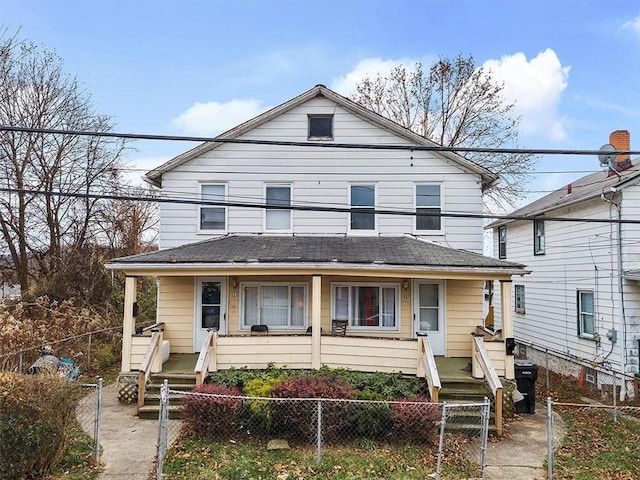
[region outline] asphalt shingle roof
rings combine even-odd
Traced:
[[[151,253],[111,260],[111,265],[146,264],[183,264],[284,263],[372,264],[406,266],[459,267],[519,269],[525,267],[520,264],[505,261],[463,250],[459,250],[410,237],[288,236],[256,236],[230,235]]]

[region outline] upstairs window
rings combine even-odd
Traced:
[[[589,290],[577,290],[577,309],[578,331],[578,336],[585,338],[593,339],[595,334],[594,323],[594,302],[593,291]]]
[[[333,115],[308,115],[308,140],[331,140],[334,138],[333,129]]]
[[[286,208],[282,209],[267,208],[270,206],[287,207],[291,206],[291,185],[266,185],[265,190],[266,203],[267,207],[265,211],[265,230],[286,231],[291,230],[291,210]]]
[[[225,205],[216,206],[204,204],[200,206],[200,221],[199,228],[203,231],[226,231],[226,223],[227,217]],[[224,203],[226,200],[226,184],[202,184],[200,187],[200,197],[203,202],[217,202]]]
[[[441,230],[441,189],[440,185],[426,184],[418,184],[415,188],[416,219],[415,228],[418,231],[437,231]]]
[[[525,289],[524,285],[515,285],[514,287],[515,293],[515,300],[514,304],[516,313],[525,314]]]
[[[533,224],[534,242],[534,255],[543,255],[545,252],[545,241],[544,220],[534,220]]]
[[[350,190],[350,204],[352,210],[350,216],[350,230],[355,231],[373,231],[376,229],[375,214],[375,185],[351,185]]]
[[[498,255],[500,259],[505,259],[507,256],[507,231],[506,226],[501,226],[498,230]]]

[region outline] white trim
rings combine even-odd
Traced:
[[[413,313],[412,334],[415,338],[416,332],[420,332],[419,327],[420,323],[419,314],[419,303],[420,305],[419,289],[420,285],[427,284],[433,284],[438,285],[438,321],[439,329],[438,334],[429,334],[431,345],[436,355],[446,355],[447,349],[447,344],[446,299],[446,281],[439,279],[415,279],[413,283],[413,300],[412,305]],[[439,347],[443,348],[440,351]]]
[[[417,208],[439,208],[441,214],[445,209],[445,185],[443,181],[421,181],[419,182],[414,182],[413,195],[413,210],[417,213]],[[426,207],[417,205],[417,187],[422,185],[433,186],[439,186],[440,190],[440,203],[439,207]],[[414,233],[421,236],[432,235],[442,235],[446,231],[445,224],[445,217],[440,217],[440,230],[421,230],[417,229],[417,214],[413,220],[413,225]]]
[[[227,278],[224,276],[196,276],[194,279],[194,307],[193,330],[193,345],[194,351],[199,351],[198,341],[203,339],[198,337],[198,332],[202,332],[202,290],[202,284],[206,282],[220,282],[220,326],[218,332],[221,335],[225,335],[228,331],[227,298]]]
[[[263,182],[263,197],[265,205],[267,205],[267,189],[271,187],[279,188],[288,187],[290,195],[289,206],[293,205],[294,190],[292,182]],[[294,210],[288,210],[289,216],[289,227],[286,229],[267,229],[267,218],[268,208],[264,208],[262,218],[262,227],[264,232],[273,233],[291,233],[293,229],[293,220]]]
[[[196,234],[224,234],[228,233],[228,225],[229,207],[226,205],[217,206],[205,205],[198,205],[197,214],[197,223]],[[224,229],[205,229],[201,228],[201,214],[202,208],[217,208],[224,209],[225,215],[225,219],[224,221],[225,225]],[[202,186],[224,186],[224,197],[222,201],[224,202],[228,201],[228,182],[212,181],[211,182],[203,181],[198,183],[198,199],[202,201]]]
[[[348,327],[350,330],[362,332],[399,332],[402,323],[401,300],[401,286],[400,282],[331,282],[330,287],[330,305],[331,319],[335,319],[335,289],[338,287],[349,287],[349,293],[348,320],[349,322]],[[359,287],[361,286],[367,287],[392,288],[395,290],[395,312],[396,310],[395,326],[391,327],[377,326],[357,326],[353,324],[353,319],[351,315],[351,303],[353,300],[351,297],[351,287]],[[379,301],[382,302],[381,295]]]
[[[378,183],[373,181],[369,182],[363,181],[357,182],[348,182],[347,187],[347,195],[349,208],[357,207],[368,208],[370,206],[361,205],[363,206],[352,205],[352,200],[351,196],[352,192],[352,187],[357,186],[372,186],[374,189],[374,205],[370,207],[374,212],[376,209],[379,202],[378,197]],[[355,236],[378,236],[378,214],[374,213],[374,228],[370,230],[358,229],[351,229],[351,211],[347,215],[347,234]]]
[[[303,325],[291,325],[291,309],[289,304],[288,319],[288,325],[284,326],[272,326],[267,324],[270,329],[279,330],[296,331],[305,330],[309,324],[309,286],[307,282],[280,282],[257,281],[253,282],[241,282],[238,287],[239,303],[239,310],[238,327],[239,331],[250,331],[251,325],[245,325],[245,300],[244,289],[247,287],[257,287],[259,292],[261,287],[269,287],[284,286],[288,287],[290,301],[292,287],[302,287],[304,290],[304,311],[303,316],[304,320]]]

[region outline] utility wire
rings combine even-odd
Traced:
[[[286,206],[261,203],[196,200],[173,198],[135,196],[61,192],[37,190],[8,188],[0,188],[0,192],[24,194],[106,200],[133,201],[152,202],[168,204],[183,204],[220,207],[233,207],[278,210],[347,213],[371,213],[380,215],[419,216],[459,218],[532,221],[541,219],[545,221],[592,223],[621,224],[640,224],[640,220],[618,219],[578,218],[533,215],[510,215],[482,214],[451,212],[436,212],[422,213],[410,210],[393,210],[364,207],[326,207],[318,205],[290,205]]]
[[[270,140],[246,139],[237,139],[217,137],[165,135],[110,132],[101,132],[78,130],[20,127],[4,125],[0,125],[0,131],[31,133],[120,138],[146,140],[177,141],[244,144],[253,145],[264,145],[355,149],[384,150],[417,151],[455,152],[474,153],[499,153],[522,154],[559,155],[599,155],[603,153],[598,150],[561,149],[533,149],[511,148],[487,148],[479,147],[407,145],[376,144],[321,142],[301,142]],[[607,155],[640,155],[640,151],[626,150],[606,151]]]

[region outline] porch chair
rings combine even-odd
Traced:
[[[312,326],[308,326],[305,333],[308,334],[312,334],[313,329]],[[322,335],[322,328],[320,328],[320,332]]]
[[[332,320],[332,325],[331,334],[335,336],[346,336],[346,330],[348,322],[348,320],[334,320],[336,319]]]
[[[268,326],[266,325],[252,325],[251,328],[251,335],[264,335],[268,334]]]

